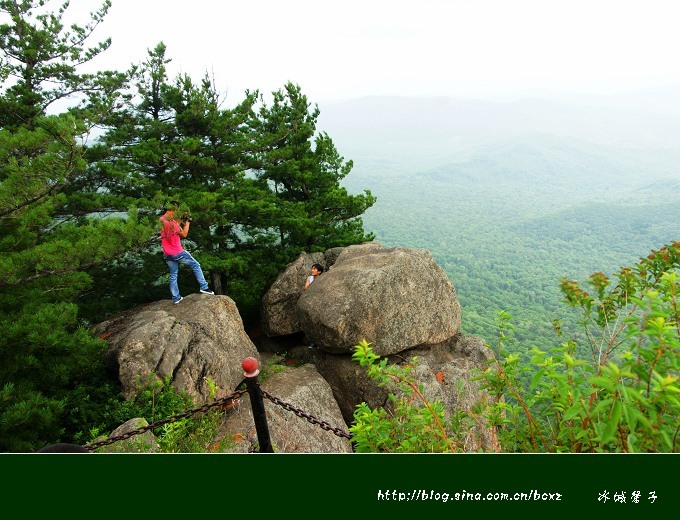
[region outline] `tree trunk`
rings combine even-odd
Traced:
[[[222,281],[222,272],[217,270],[211,270],[210,275],[212,283],[212,289],[215,294],[223,295],[227,294],[226,290],[226,286],[223,288]]]

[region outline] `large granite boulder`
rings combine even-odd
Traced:
[[[297,302],[303,291],[305,280],[309,276],[311,268],[314,263],[319,263],[327,268],[323,253],[302,253],[281,272],[265,293],[261,301],[261,320],[263,333],[269,337],[283,336],[293,334],[301,331],[296,310]]]
[[[270,438],[274,451],[278,453],[352,453],[350,440],[330,430],[335,430],[347,433],[347,427],[343,420],[342,414],[329,385],[310,363],[299,367],[287,367],[282,371],[269,376],[261,382],[261,387],[273,397],[303,412],[309,417],[324,423],[331,429],[325,429],[268,399],[264,399],[264,404]],[[249,396],[246,392],[238,406],[230,408],[221,431],[221,436],[232,441],[234,447],[226,450],[233,452],[250,452],[260,450]]]
[[[363,339],[370,342],[376,354],[383,356],[397,353],[414,347],[441,343],[453,337],[459,330],[461,323],[461,307],[452,283],[427,250],[400,248],[386,248],[374,243],[348,247],[340,253],[334,264],[297,298],[297,320],[306,337],[323,350],[333,353],[351,353],[353,346]]]
[[[112,431],[108,438],[121,437],[122,440],[118,440],[110,444],[106,444],[96,449],[94,453],[153,453],[160,452],[160,448],[153,431],[148,430],[140,434],[133,435],[126,439],[122,438],[126,435],[149,426],[149,423],[143,418],[133,418],[118,427]],[[100,442],[108,439],[102,436],[97,438],[94,442]]]
[[[483,382],[475,380],[475,370],[483,370],[491,356],[482,339],[458,334],[447,342],[424,349],[414,349],[405,354],[405,362],[412,364],[414,368],[412,375],[418,383],[420,391],[428,403],[437,401],[443,405],[445,418],[450,419],[454,414],[469,413],[481,402],[491,402],[496,399],[481,388]],[[477,416],[474,423],[468,425],[467,429],[458,428],[454,431],[449,430],[449,434],[452,439],[457,437],[460,450],[465,452],[494,451],[498,449],[492,430],[486,421]]]
[[[248,356],[259,358],[258,351],[244,330],[241,317],[233,301],[227,296],[192,294],[187,296],[178,305],[169,300],[157,302],[129,311],[97,325],[94,329],[95,334],[108,341],[109,346],[105,359],[109,368],[117,374],[121,384],[124,397],[129,399],[137,393],[140,385],[144,385],[150,376],[161,379],[170,378],[172,386],[179,390],[185,390],[201,403],[230,394],[243,379],[241,363]],[[217,395],[212,395],[208,379],[217,384]]]
[[[282,271],[268,288],[261,300],[261,324],[263,333],[269,338],[286,336],[302,332],[297,313],[297,301],[304,291],[305,282],[310,273],[313,264],[320,263],[326,271],[334,264],[340,255],[348,256],[348,248],[337,247],[328,249],[322,253],[302,253]],[[369,242],[351,247],[349,254],[357,254],[383,248],[378,242]]]

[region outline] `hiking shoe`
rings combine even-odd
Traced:
[[[177,304],[181,302],[184,298],[182,297],[181,296],[178,300],[173,302],[175,304]]]
[[[205,294],[212,295],[216,294],[214,292],[207,289],[205,290],[201,289],[200,292],[200,293]]]

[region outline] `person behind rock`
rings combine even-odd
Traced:
[[[322,265],[317,263],[316,263],[312,265],[311,270],[311,274],[307,279],[305,283],[304,290],[307,290],[310,285],[315,279],[318,276],[323,273],[324,269]]]
[[[181,239],[187,237],[192,219],[189,215],[179,222],[175,219],[175,215],[179,208],[179,202],[172,201],[165,207],[165,212],[159,219],[162,225],[161,238],[163,253],[163,257],[169,268],[169,284],[171,296],[174,303],[178,304],[183,298],[180,294],[178,283],[179,264],[184,264],[191,268],[196,278],[201,293],[213,295],[215,293],[210,290],[199,263],[182,246]]]

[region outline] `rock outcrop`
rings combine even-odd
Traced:
[[[262,331],[269,337],[289,335],[301,331],[296,311],[298,299],[302,293],[302,288],[313,264],[319,263],[328,269],[323,253],[315,253],[311,254],[302,254],[294,261],[276,278],[262,298],[261,313]]]
[[[333,353],[351,353],[355,345],[362,340],[370,341],[375,353],[381,356],[395,354],[418,346],[439,344],[454,336],[461,326],[461,308],[453,285],[428,251],[402,248],[384,248],[373,245],[348,248],[340,254],[334,264],[315,281],[298,299],[296,309],[300,327],[307,337],[321,349]]]
[[[250,356],[259,359],[259,352],[244,330],[243,323],[235,304],[229,297],[194,294],[185,297],[179,305],[169,300],[156,302],[120,315],[96,326],[95,333],[108,341],[109,347],[105,359],[111,370],[118,374],[124,396],[130,399],[151,376],[163,379],[169,376],[172,386],[180,390],[185,390],[202,402],[230,394],[243,379],[241,364],[243,359]],[[208,378],[218,386],[217,395],[212,395]]]
[[[145,431],[144,433],[133,435],[128,438],[102,446],[96,449],[94,453],[153,453],[160,452],[160,448],[152,431]],[[129,433],[149,426],[149,423],[144,418],[133,418],[123,424],[117,428],[111,433],[110,437],[122,437]],[[102,436],[96,439],[95,442],[103,441],[107,438]]]
[[[483,368],[489,357],[481,339],[458,334],[452,338],[437,345],[412,349],[389,358],[393,363],[408,364],[414,367],[413,376],[422,388],[421,393],[430,402],[439,401],[444,407],[448,418],[456,410],[470,411],[484,395],[478,381],[473,381],[473,370]],[[394,388],[388,389],[380,386],[366,375],[366,370],[347,356],[340,356],[317,351],[313,361],[318,371],[330,385],[336,398],[346,424],[352,424],[354,411],[357,404],[364,402],[372,409],[381,407],[390,409],[392,404],[388,397],[388,392],[395,392]],[[485,425],[479,424],[464,434],[465,442],[472,452],[482,446],[490,446],[492,440],[489,432]]]
[[[442,402],[449,416],[461,410],[468,411],[480,400],[488,398],[472,378],[472,369],[484,367],[488,356],[481,340],[460,334],[461,310],[454,286],[426,250],[387,248],[375,242],[309,254],[303,253],[280,274],[262,297],[262,326],[250,341],[234,302],[226,296],[188,295],[178,306],[169,301],[158,302],[128,312],[97,326],[95,332],[110,343],[107,358],[110,367],[117,372],[127,398],[132,397],[149,376],[170,378],[174,387],[189,392],[201,402],[231,394],[245,377],[240,363],[247,357],[256,357],[264,373],[259,386],[277,399],[264,401],[271,440],[277,452],[296,453],[350,453],[351,442],[337,431],[347,432],[357,405],[365,401],[371,408],[391,406],[387,390],[368,378],[365,369],[351,359],[354,345],[363,340],[371,342],[375,353],[395,363],[410,363],[425,400]],[[237,405],[228,407],[220,432],[230,452],[249,452],[257,449],[258,439],[247,392]],[[492,446],[485,424],[478,424],[464,435],[465,450],[474,451]],[[269,371],[261,362],[282,351],[297,362]],[[321,263],[326,271],[304,292],[304,283],[313,263]],[[212,395],[207,380],[213,380],[219,389],[218,395]],[[318,420],[332,429],[320,428]],[[295,413],[282,402],[303,413]]]
[[[330,386],[310,363],[299,367],[290,367],[265,379],[261,384],[262,388],[270,394],[313,418],[346,432],[347,428]],[[266,417],[272,444],[276,453],[352,453],[352,448],[349,440],[298,416],[291,411],[265,400]],[[243,400],[227,417],[222,432],[223,436],[234,441],[234,452],[247,452],[254,451],[258,444],[249,394],[245,394]]]

